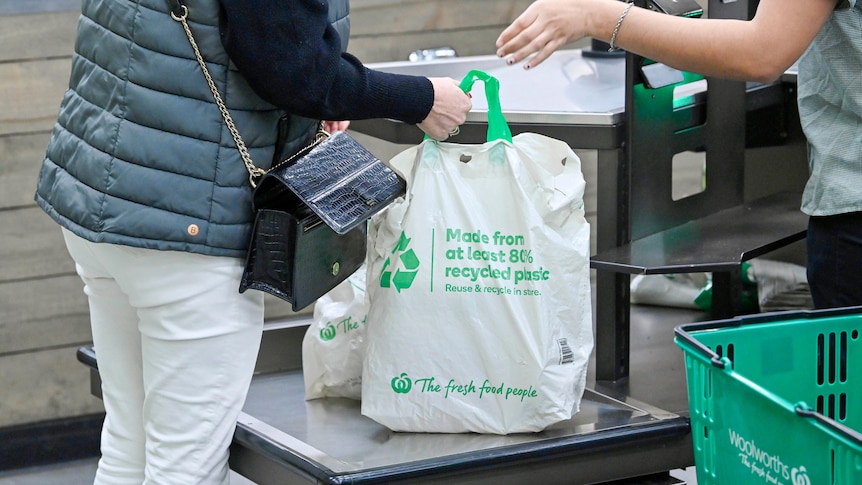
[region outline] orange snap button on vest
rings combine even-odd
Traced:
[[[198,225],[194,224],[190,224],[187,229],[188,234],[192,236],[196,236],[199,232],[199,228]]]

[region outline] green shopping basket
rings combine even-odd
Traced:
[[[692,436],[698,485],[782,484],[791,485],[862,485],[862,326],[862,307],[846,309],[771,313],[720,321],[682,325],[675,327],[675,343],[684,350]]]

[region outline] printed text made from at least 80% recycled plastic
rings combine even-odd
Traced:
[[[550,270],[540,266],[535,268],[532,250],[526,247],[526,238],[522,235],[505,234],[499,230],[489,233],[480,230],[466,231],[459,228],[446,228],[446,241],[445,257],[448,262],[465,262],[461,264],[448,264],[444,270],[444,276],[454,282],[445,284],[445,290],[449,292],[470,293],[489,293],[503,295],[540,296],[539,289],[524,287],[524,282],[533,282],[548,281],[550,277]],[[472,265],[468,262],[485,263]],[[488,285],[483,283],[497,283]]]

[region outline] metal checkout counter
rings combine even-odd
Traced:
[[[408,483],[588,484],[643,477],[626,483],[679,484],[666,471],[693,465],[686,400],[672,412],[630,396],[630,336],[629,275],[713,271],[715,280],[713,314],[653,308],[653,319],[675,318],[677,323],[732,314],[737,308],[734,283],[741,262],[803,238],[806,220],[799,211],[799,193],[773,194],[753,201],[743,200],[745,146],[786,144],[794,131],[795,97],[792,82],[763,86],[712,80],[695,82],[674,93],[673,86],[650,85],[644,77],[644,59],[627,53],[624,57],[590,56],[586,50],[560,51],[531,72],[505,65],[495,56],[380,64],[372,67],[392,72],[461,78],[471,69],[481,69],[501,80],[501,104],[513,133],[531,131],[563,140],[576,149],[596,150],[598,159],[597,240],[595,296],[596,346],[594,367],[578,414],[539,433],[507,435],[396,433],[361,415],[359,402],[345,399],[304,400],[300,345],[310,320],[268,323],[249,397],[237,427],[231,453],[231,469],[262,485],[305,483],[337,484]],[[705,150],[710,181],[702,193],[677,201],[670,200],[671,156],[684,150]],[[422,133],[415,127],[386,120],[353,121],[351,129],[394,143],[419,143]],[[484,143],[485,136],[484,96],[473,97],[474,109],[454,143]],[[665,391],[684,396],[684,369],[661,367],[649,372],[658,383],[647,383],[655,395]],[[747,1],[710,0],[710,18],[748,16]],[[100,395],[97,361],[92,346],[79,349],[78,359],[91,367],[91,392]]]

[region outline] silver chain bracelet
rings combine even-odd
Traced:
[[[619,47],[615,45],[616,38],[624,19],[634,4],[630,1],[620,15],[612,34],[609,44],[608,52],[611,52],[619,50]]]

